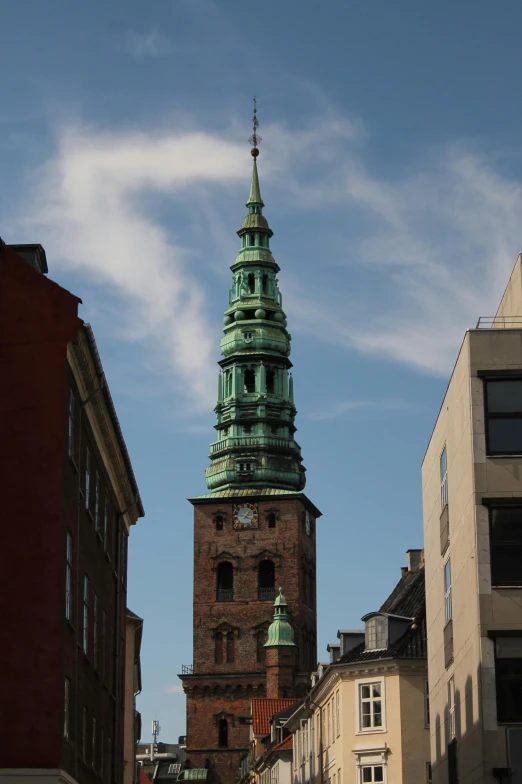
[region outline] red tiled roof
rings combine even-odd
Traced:
[[[263,736],[270,734],[270,726],[269,721],[271,717],[300,700],[297,698],[260,698],[252,698],[252,708],[253,730],[254,735],[259,735]]]
[[[149,777],[143,768],[140,765],[139,770],[139,784],[150,784],[151,782],[150,778]]]
[[[293,735],[289,735],[279,743],[272,747],[272,751],[276,750],[293,749]]]

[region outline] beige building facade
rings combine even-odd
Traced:
[[[424,618],[424,574],[421,551],[410,551],[410,567],[404,569],[401,580],[380,610],[363,617],[365,630],[341,632],[340,658],[326,669],[308,696],[286,724],[286,728],[293,733],[293,784],[417,784],[431,781],[429,742],[429,708],[427,680],[426,640]]]
[[[515,784],[522,781],[522,272],[520,255],[495,318],[482,320],[466,333],[424,458],[422,470],[428,652],[431,715],[430,740],[434,784],[508,781]]]

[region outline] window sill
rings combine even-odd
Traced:
[[[486,457],[490,459],[496,459],[500,458],[501,459],[522,458],[522,452],[507,453],[509,452],[495,453],[490,453],[486,452]]]
[[[387,732],[386,726],[382,728],[371,728],[360,730],[355,734],[357,735],[361,735],[361,736],[365,735],[374,734],[382,734]]]
[[[517,583],[519,584],[492,584],[491,588],[497,590],[508,589],[522,589],[522,583]]]

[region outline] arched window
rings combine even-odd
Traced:
[[[249,273],[248,276],[248,290],[250,294],[256,293],[255,292],[255,277],[254,273]]]
[[[227,561],[223,561],[218,565],[217,574],[217,601],[232,601],[233,597],[233,564]]]
[[[267,370],[266,375],[266,389],[267,393],[273,394],[275,390],[275,370]]]
[[[215,636],[215,663],[219,664],[223,663],[224,658],[223,657],[223,636],[222,632],[217,632]]]
[[[276,526],[276,514],[272,512],[270,513],[269,513],[267,517],[268,523],[268,527],[271,528],[275,528]]]
[[[267,295],[268,291],[268,276],[267,274],[263,274],[262,279],[262,293]]]
[[[275,597],[275,566],[273,560],[265,559],[259,563],[258,570],[258,583],[259,599],[264,600],[273,600]]]
[[[265,659],[265,654],[266,650],[264,644],[267,638],[267,634],[265,629],[260,629],[256,635],[256,658],[257,662],[264,663]]]
[[[255,393],[255,370],[251,368],[247,368],[244,373],[244,393]]]
[[[249,237],[249,244],[250,246],[254,246],[255,244],[255,236],[254,234],[250,234]]]
[[[232,371],[230,370],[226,372],[225,381],[225,396],[229,398],[232,394]]]
[[[223,718],[219,720],[218,731],[218,747],[228,747],[228,721]]]
[[[217,515],[215,519],[215,522],[216,530],[223,530],[223,528],[224,520],[223,515]]]
[[[226,640],[226,659],[227,663],[234,663],[234,653],[235,653],[234,649],[235,641],[234,634],[231,630],[227,635]]]

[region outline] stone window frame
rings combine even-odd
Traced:
[[[385,679],[382,675],[375,677],[368,677],[355,680],[355,707],[357,735],[363,735],[381,733],[387,732],[386,719],[386,698]],[[381,704],[381,725],[365,727],[362,726],[362,687],[374,685],[379,684],[381,688],[380,698]],[[372,696],[372,703],[374,698]]]

